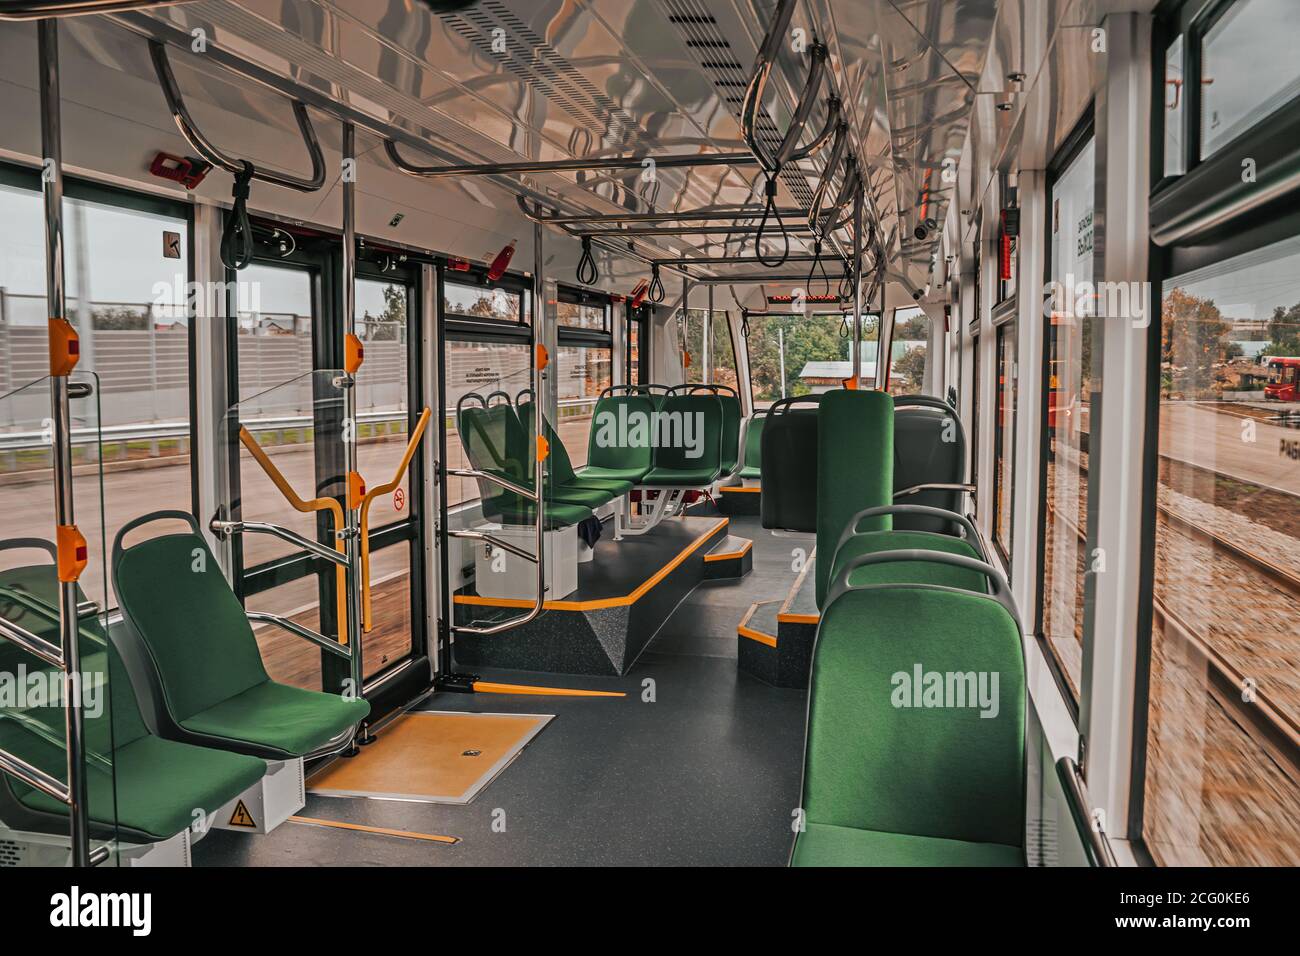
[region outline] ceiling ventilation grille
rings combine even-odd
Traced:
[[[752,55],[735,54],[730,43],[718,29],[716,19],[698,0],[660,0],[668,22],[678,30],[687,49],[697,55],[699,64],[717,88],[719,96],[739,125],[744,91],[748,84],[752,67]],[[801,206],[810,206],[813,198],[806,176],[793,169],[782,172],[781,180],[794,200]],[[760,108],[755,128],[759,139],[774,153],[780,145],[783,137],[765,106]]]

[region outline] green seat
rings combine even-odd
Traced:
[[[710,394],[673,394],[666,398],[660,413],[660,427],[655,435],[654,466],[645,476],[641,484],[650,487],[706,488],[721,476],[721,441],[723,430],[723,409],[718,396]]]
[[[607,480],[639,484],[652,466],[655,400],[647,395],[607,395],[598,400],[594,409],[588,447],[588,465],[576,473],[580,480]]]
[[[893,505],[863,510],[856,514],[844,531],[830,560],[832,580],[843,565],[860,555],[903,550],[938,551],[982,561],[989,560],[974,543],[980,541],[977,531],[967,518],[959,514],[921,505]],[[987,593],[987,577],[980,572],[945,564],[918,562],[877,564],[860,567],[848,578],[851,585],[895,583],[933,584]],[[966,538],[930,531],[902,530],[857,532],[859,520],[871,518],[879,514],[887,514],[896,522],[903,520],[922,520],[941,527],[957,526],[965,530]]]
[[[966,444],[964,431],[955,410],[940,398],[912,394],[895,399],[894,438],[894,493],[911,492],[895,499],[900,503],[930,506],[952,512],[961,512],[963,492],[951,486],[961,485],[965,479]],[[931,531],[950,534],[955,531],[951,522],[932,516],[900,515],[895,517],[893,527],[901,529]],[[920,485],[944,484],[951,487],[910,491]]]
[[[892,552],[862,555],[838,568],[822,612],[813,653],[801,803],[805,830],[796,835],[791,865],[974,866],[1024,865],[1026,688],[1021,629],[1001,574],[985,563],[947,553]],[[984,574],[990,583],[990,594],[925,584],[850,584],[854,571],[878,564],[944,563]]]
[[[737,470],[740,454],[739,444],[742,415],[742,409],[738,396],[731,392],[719,389],[717,396],[722,408],[722,425],[720,463],[720,472],[723,477],[730,476]]]
[[[746,423],[741,467],[738,476],[742,479],[757,480],[761,479],[761,453],[763,426],[766,419],[766,413],[758,411]]]
[[[277,684],[267,675],[254,634],[243,610],[188,512],[165,511],[143,516],[124,525],[113,545],[112,576],[129,635],[149,663],[150,677],[156,681],[158,726],[166,737],[271,759],[304,757],[340,748],[370,711],[367,702]],[[125,549],[121,545],[126,534],[145,523],[163,519],[182,519],[191,525],[192,532],[159,536]],[[193,570],[200,556],[202,570]]]
[[[880,391],[841,389],[822,394],[817,413],[816,546],[818,555],[833,557],[836,545],[851,517],[862,509],[892,504],[893,482],[893,400],[888,394]],[[832,561],[818,560],[815,564],[816,603],[819,608],[824,607]],[[892,527],[890,515],[869,518],[863,530],[887,530]]]
[[[818,394],[780,400],[770,407],[761,433],[761,485],[760,508],[761,526],[766,529],[815,533],[817,529],[818,405],[824,396]]]
[[[1017,867],[1024,866],[1024,854],[1020,847],[881,832],[821,824],[807,824],[805,832],[799,835],[791,861],[793,867]]]
[[[159,842],[186,830],[194,821],[194,809],[213,813],[252,786],[266,773],[264,760],[165,739],[152,735],[143,722],[134,689],[116,648],[106,640],[98,617],[88,617],[81,622],[82,673],[107,679],[109,706],[100,713],[83,712],[88,755],[86,763],[87,805],[92,835],[97,839],[117,838],[135,844]],[[0,747],[66,781],[64,709],[56,705],[0,714]],[[36,610],[25,596],[55,607],[59,586],[54,565],[11,568],[0,573],[0,614],[10,621],[22,617],[22,626],[50,640],[59,640],[58,614]],[[65,804],[6,775],[0,785],[0,814],[10,826],[45,832],[67,831]],[[29,673],[45,665],[5,641],[5,658],[20,654]],[[78,601],[86,600],[78,589]]]
[[[629,492],[633,487],[632,482],[590,477],[582,478],[576,475],[565,445],[549,421],[543,418],[544,435],[549,447],[549,467],[547,500],[597,509]],[[518,406],[521,427],[530,440],[534,435],[533,402],[526,402]]]

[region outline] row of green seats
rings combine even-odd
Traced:
[[[109,636],[95,613],[80,619],[83,681],[107,683],[109,705],[85,716],[87,807],[93,837],[143,845],[168,840],[194,824],[196,810],[210,815],[257,783],[267,771],[267,761],[321,756],[345,748],[370,710],[367,702],[281,685],[267,676],[251,626],[190,513],[167,510],[138,518],[121,529],[113,546],[112,573],[124,620]],[[58,581],[53,544],[35,539],[0,541],[0,551],[35,547],[48,553],[51,562],[15,567],[0,572],[0,615],[57,644],[59,640]],[[0,746],[66,782],[65,711],[61,704],[0,712]],[[60,800],[6,776],[0,786],[0,815],[11,828],[54,833],[66,831],[67,808]],[[124,549],[123,538],[137,527],[158,520],[183,520],[188,531],[156,537]],[[9,672],[21,665],[30,672],[47,666],[13,644],[4,643],[2,666]]]
[[[800,827],[790,857],[794,866],[1011,866],[1024,864],[1025,738],[1026,687],[1021,625],[1004,576],[989,563],[976,528],[959,513],[923,505],[889,503],[894,459],[893,401],[881,392],[829,392],[818,401],[818,572],[820,617],[811,666]],[[894,518],[960,530],[962,536],[894,526]]]

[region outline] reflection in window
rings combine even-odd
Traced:
[[[189,393],[187,223],[184,217],[65,197],[64,240],[67,319],[78,329],[82,353],[74,376],[87,383],[98,374],[96,396],[72,401],[75,479],[79,526],[95,556],[125,522],[150,510],[191,508]],[[38,190],[0,185],[0,375],[0,396],[19,390],[49,374],[43,198]],[[6,449],[0,436],[0,507],[8,518],[6,537],[54,538],[49,448]],[[0,432],[40,432],[50,411],[47,387],[24,391],[0,407]],[[116,603],[101,560],[92,559],[80,582],[90,598],[111,607]],[[99,458],[105,467],[102,515],[96,478],[85,470]],[[99,426],[119,426],[116,433],[100,435]]]
[[[444,314],[450,317],[466,317],[476,319],[488,319],[515,323],[526,322],[527,318],[523,311],[522,296],[517,292],[504,289],[465,285],[448,280],[444,282],[443,301],[442,306]]]
[[[558,432],[575,469],[587,463],[590,427],[595,404],[601,392],[612,384],[612,352],[610,348],[562,345],[558,348],[556,381],[559,423]]]
[[[1293,0],[1238,0],[1208,29],[1201,43],[1201,142],[1200,157],[1204,159],[1300,94],[1300,62],[1295,55],[1295,42],[1300,33],[1300,5]]]
[[[1092,223],[1094,199],[1095,147],[1091,140],[1059,175],[1052,187],[1049,323],[1047,332],[1048,370],[1046,465],[1042,518],[1044,526],[1041,631],[1077,702],[1081,679],[1086,571],[1094,548],[1088,543],[1089,449],[1097,446],[1100,416],[1093,414],[1094,397],[1099,397],[1102,320],[1093,315],[1087,299],[1080,301],[1075,291],[1091,281],[1093,273]]]
[[[1012,516],[1014,468],[1014,437],[1017,393],[1016,370],[1016,325],[1013,320],[997,327],[995,341],[997,377],[997,409],[994,426],[994,541],[1009,564],[1012,551]]]
[[[712,313],[712,354],[713,368],[712,381],[717,384],[729,386],[734,389],[738,388],[738,381],[735,356],[727,313],[719,310]]]
[[[1300,470],[1296,466],[1298,402],[1269,399],[1262,356],[1300,356],[1300,240],[1293,239],[1165,281],[1162,288],[1158,473],[1143,834],[1149,849],[1160,864],[1295,865],[1300,862],[1300,795],[1293,739],[1300,713],[1300,595],[1294,584],[1300,573]]]
[[[680,313],[677,321],[680,346],[682,353],[683,383],[702,383],[704,379],[704,334],[706,311],[698,309],[688,309],[683,317]]]
[[[446,448],[446,468],[461,469],[471,467],[463,448],[455,417],[455,410],[462,399],[473,392],[486,398],[494,392],[504,392],[514,402],[520,391],[532,387],[532,346],[524,343],[506,343],[450,340],[446,342],[444,393],[446,413],[444,421]],[[476,480],[453,477],[448,477],[447,502],[449,507],[479,499],[479,488]],[[502,400],[500,395],[494,397],[494,402]]]
[[[895,310],[893,341],[891,349],[890,391],[897,395],[914,395],[923,392],[930,328],[930,320],[923,310],[917,306]]]
[[[556,305],[557,324],[562,327],[601,331],[607,331],[607,310],[604,305],[582,304],[559,300]]]
[[[1183,61],[1184,39],[1180,34],[1167,49],[1165,54],[1164,97],[1165,108],[1163,125],[1164,129],[1163,172],[1166,176],[1182,174],[1186,171],[1183,140],[1184,108],[1186,92],[1184,82],[1184,65]]]

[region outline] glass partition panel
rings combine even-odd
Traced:
[[[107,641],[104,509],[99,444],[100,421],[99,380],[90,372],[70,375],[74,478],[75,522],[86,541],[86,564],[76,589],[80,667],[64,670],[60,618],[60,583],[56,563],[50,378],[42,378],[0,396],[0,508],[11,517],[8,534],[0,542],[0,749],[53,789],[53,794],[8,773],[0,776],[0,865],[67,865],[71,860],[71,828],[64,799],[69,777],[65,703],[73,693],[80,696],[85,746],[80,758],[86,786],[91,852],[115,845],[120,835],[114,753],[142,733],[133,694]]]
[[[595,404],[602,390],[612,385],[612,349],[608,347],[561,345],[558,349],[556,374],[559,424],[558,432],[573,467],[578,469],[587,463],[590,431]]]
[[[461,340],[447,340],[446,345],[444,395],[446,414],[444,421],[447,469],[462,469],[471,467],[462,442],[462,433],[457,424],[455,410],[465,401],[475,405],[478,401],[467,397],[475,394],[484,397],[495,391],[502,391],[513,401],[519,390],[532,386],[532,346],[528,343]],[[479,499],[479,485],[473,480],[453,476],[448,478],[446,488],[448,509]]]

